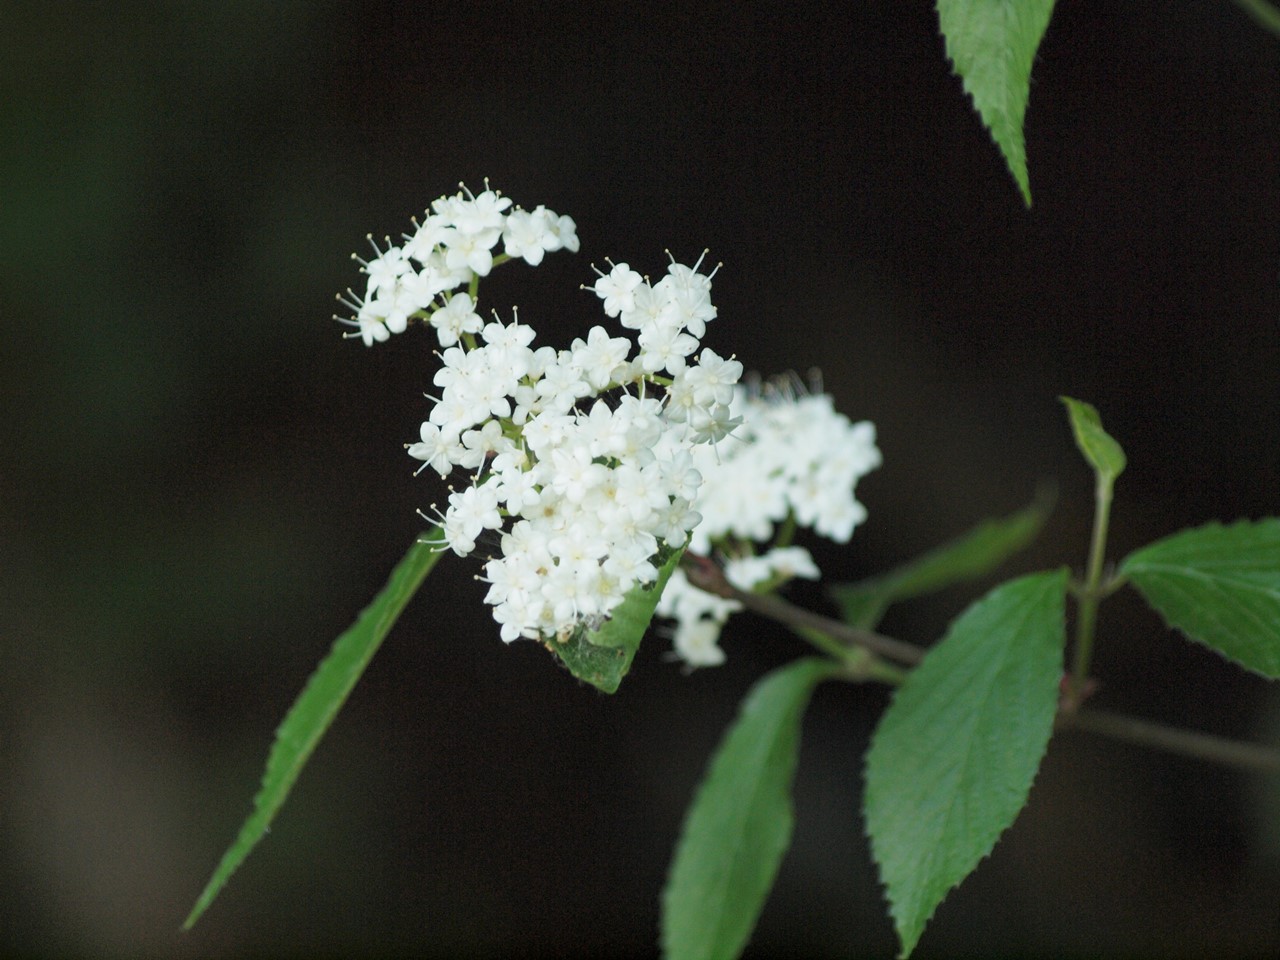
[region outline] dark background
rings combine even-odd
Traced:
[[[330,642],[372,595],[421,525],[413,511],[441,494],[408,460],[433,362],[421,335],[371,349],[339,339],[332,295],[359,279],[348,256],[366,233],[398,235],[433,197],[485,178],[527,207],[542,203],[577,219],[583,252],[498,271],[483,292],[562,346],[599,318],[589,266],[611,256],[651,272],[710,247],[719,315],[707,343],[766,373],[819,366],[842,411],[877,422],[886,463],[859,487],[871,516],[846,551],[814,546],[831,580],[866,576],[1030,499],[1038,481],[1056,479],[1061,500],[1044,538],[1011,572],[1084,562],[1092,492],[1055,397],[1089,399],[1130,454],[1113,512],[1112,558],[1183,526],[1280,512],[1280,45],[1228,2],[1061,4],[1036,62],[1026,134],[1035,207],[1028,211],[947,65],[930,4],[405,4],[404,3],[8,4],[0,15],[0,880],[0,953],[13,956],[253,956],[654,957],[658,894],[682,814],[708,754],[752,681],[801,649],[769,626],[740,617],[727,632],[728,665],[684,678],[654,637],[614,698],[577,685],[534,644],[502,645],[466,561],[442,562],[360,683],[269,835],[192,934],[176,929],[246,812],[275,725]],[[916,956],[1273,956],[1280,951],[1280,788],[1258,777],[1069,734],[1054,740],[1025,812],[988,861],[941,906]],[[748,956],[887,957],[896,952],[858,817],[860,756],[887,696],[880,688],[822,688],[809,713],[797,787],[797,835]],[[1167,722],[1280,743],[1280,699],[1271,687],[1178,638],[1124,594],[1103,607],[1098,703]],[[958,589],[894,613],[885,628],[920,643],[934,640],[974,593]]]

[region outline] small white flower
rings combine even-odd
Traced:
[[[809,551],[799,546],[792,546],[772,549],[765,557],[774,575],[790,578],[800,578],[814,580],[820,579],[821,574]]]
[[[724,359],[710,349],[704,349],[699,356],[697,365],[688,369],[686,381],[698,405],[709,406],[713,404],[728,405],[732,403],[735,386],[739,381],[743,372],[742,364],[734,359]]]
[[[653,526],[656,534],[662,538],[669,546],[676,547],[683,546],[689,534],[701,521],[701,514],[691,508],[691,504],[682,498],[672,498],[667,505],[657,511]]]
[[[362,339],[366,346],[370,346],[375,342],[384,342],[390,338],[390,332],[387,328],[383,317],[372,310],[361,309],[357,317],[359,332]]]
[[[498,502],[496,490],[490,485],[468,487],[463,491],[452,493],[449,498],[449,506],[445,513],[443,531],[447,544],[457,553],[464,556],[474,551],[476,538],[486,529],[498,529],[502,522],[497,506]]]
[[[552,214],[544,207],[540,206],[531,212],[518,209],[507,216],[502,235],[505,251],[509,256],[522,258],[528,263],[535,266],[541,263],[546,253],[561,246],[561,239],[555,231],[555,221]]]
[[[676,375],[686,367],[686,357],[697,349],[698,341],[692,335],[682,332],[678,326],[672,325],[655,324],[645,326],[640,332],[638,340],[641,350],[638,359],[645,372],[654,373],[664,369]]]
[[[682,621],[688,621],[704,618],[711,618],[723,623],[734,613],[743,609],[739,602],[718,596],[693,587],[682,570],[677,568],[673,573],[663,594],[658,603],[656,614]]]
[[[430,323],[436,329],[440,346],[451,347],[458,343],[463,333],[473,334],[478,333],[483,329],[483,321],[475,311],[474,303],[467,293],[456,293],[446,301],[444,306],[434,311],[430,317]]]
[[[468,270],[480,277],[487,276],[493,267],[492,249],[501,237],[501,231],[496,229],[472,233],[464,232],[455,228],[446,234],[444,259],[446,267],[451,271]]]
[[[689,419],[689,425],[696,438],[702,442],[714,444],[728,436],[742,421],[742,417],[732,415],[731,408],[723,404],[715,404],[708,408],[695,408]]]
[[[525,424],[522,433],[522,438],[530,451],[540,457],[549,456],[550,452],[566,440],[575,426],[575,419],[568,415],[548,411],[540,413]]]
[[[508,370],[517,379],[527,375],[534,358],[534,352],[528,348],[535,336],[534,330],[530,327],[517,322],[507,325],[497,322],[490,322],[483,327],[482,334],[490,350],[487,353],[487,361],[491,366]]]
[[[553,250],[562,248],[575,253],[580,249],[579,239],[576,233],[576,223],[570,216],[566,215],[555,216],[551,215],[555,218],[549,231],[557,238],[558,246],[547,248]]]
[[[581,503],[589,491],[602,483],[608,468],[603,465],[593,462],[588,451],[577,446],[568,449],[558,448],[551,451],[551,486],[554,491],[572,503]]]
[[[623,262],[613,266],[609,274],[600,276],[593,288],[594,292],[604,301],[603,308],[607,316],[616,317],[622,312],[634,309],[634,292],[643,282],[643,277]]]
[[[465,452],[456,462],[459,466],[469,469],[478,469],[490,455],[498,453],[513,445],[511,441],[503,435],[501,423],[495,419],[490,419],[477,429],[471,429],[462,433],[461,442]]]
[[[575,339],[571,346],[573,361],[593,388],[599,390],[604,388],[611,382],[621,366],[626,363],[632,344],[626,337],[611,338],[602,326],[594,326],[588,333],[586,341]]]
[[[436,214],[427,216],[412,235],[407,235],[403,249],[406,254],[425,266],[433,261],[433,255],[438,256],[440,246],[450,225],[448,219]]]
[[[411,270],[411,266],[407,260],[402,249],[396,246],[389,246],[388,249],[372,260],[363,264],[362,271],[369,276],[368,288],[370,293],[395,290],[400,277]]]
[[[421,440],[407,447],[409,455],[424,462],[420,470],[429,466],[441,476],[446,476],[457,462],[457,457],[461,452],[461,446],[456,435],[444,433],[434,424],[428,421],[421,424],[420,431]]]
[[[725,662],[725,654],[717,644],[721,632],[722,622],[709,618],[679,621],[673,636],[674,653],[690,668],[717,666]]]
[[[683,321],[677,305],[671,298],[667,289],[660,286],[656,288],[641,282],[632,293],[632,302],[630,308],[622,310],[620,320],[621,326],[643,332],[656,327],[673,328],[674,333],[679,333],[683,327]]]
[[[470,199],[457,198],[451,206],[449,215],[454,228],[464,235],[486,234],[495,231],[501,231],[504,221],[503,212],[511,206],[512,201],[491,190],[486,190]]]
[[[541,494],[537,476],[533,471],[524,471],[516,469],[509,469],[499,474],[496,487],[500,500],[505,503],[509,513],[518,514],[537,508],[541,502]]]
[[[592,387],[582,376],[581,371],[571,363],[558,363],[552,365],[545,370],[542,378],[535,386],[536,393],[544,400],[545,408],[568,412],[574,405],[576,400],[591,393]]]

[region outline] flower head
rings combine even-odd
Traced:
[[[574,222],[540,206],[529,212],[489,189],[440,198],[403,248],[390,246],[364,265],[370,291],[355,309],[366,342],[385,340],[415,318],[427,319],[443,349],[433,383],[440,391],[408,453],[444,478],[466,470],[466,483],[456,480],[440,520],[440,545],[462,555],[493,549],[484,566],[488,601],[503,638],[556,638],[606,619],[632,586],[651,584],[665,555],[685,544],[701,517],[693,505],[701,477],[690,454],[697,445],[723,438],[736,422],[725,401],[742,367],[707,351],[694,360],[707,319],[714,317],[709,278],[676,263],[655,287],[625,264],[616,265],[593,286],[607,314],[635,332],[635,340],[595,325],[563,351],[535,344],[536,332],[528,323],[481,320],[474,297],[474,280],[492,269],[499,239],[507,255],[536,266],[549,251],[579,247]],[[686,378],[688,389],[667,388],[662,370]]]
[[[853,423],[835,410],[831,397],[797,388],[795,379],[779,381],[763,391],[752,391],[736,384],[741,366],[703,349],[698,363],[673,379],[669,400],[676,409],[685,409],[694,431],[715,432],[717,415],[725,422],[739,421],[731,442],[692,448],[690,457],[702,480],[693,504],[703,519],[692,531],[690,548],[697,554],[722,556],[727,580],[743,591],[775,586],[794,578],[816,579],[820,573],[808,551],[785,543],[770,545],[786,520],[840,542],[847,542],[867,511],[855,498],[857,480],[881,463],[872,423]],[[712,665],[723,658],[714,640],[736,605],[695,589],[681,573],[671,578],[657,611],[676,620],[675,651],[690,666]]]
[[[369,239],[375,255],[368,261],[357,258],[367,278],[365,295],[343,300],[355,316],[339,321],[356,328],[349,336],[359,336],[367,346],[388,340],[391,334],[404,332],[411,320],[428,319],[437,332],[442,346],[453,346],[462,336],[477,333],[482,326],[470,296],[450,293],[493,270],[496,244],[503,240],[508,256],[521,258],[535,267],[548,251],[579,249],[574,221],[542,206],[529,213],[487,186],[478,196],[463,188],[459,193],[434,200],[426,217],[399,247],[387,239],[385,251]]]
[[[846,541],[867,513],[853,496],[857,479],[880,463],[873,426],[844,419],[825,395],[797,390],[793,380],[763,392],[739,387],[743,364],[699,344],[717,311],[711,299],[713,270],[673,262],[655,283],[624,262],[612,262],[589,288],[621,332],[596,323],[564,349],[539,344],[532,325],[479,313],[477,282],[501,262],[516,258],[536,267],[549,252],[580,247],[574,221],[543,206],[524,209],[487,185],[485,190],[439,197],[402,246],[373,244],[374,257],[359,262],[367,279],[363,297],[348,291],[354,334],[371,346],[419,321],[433,330],[442,352],[432,382],[438,391],[407,453],[453,485],[439,523],[439,546],[463,556],[482,552],[488,602],[504,642],[523,637],[555,642],[608,619],[630,589],[654,583],[665,560],[683,547],[724,558],[726,578],[741,590],[767,589],[794,577],[818,576],[809,552],[785,542],[768,543],[780,529],[804,526],[837,540]],[[677,569],[659,602],[658,613],[675,619],[674,649],[689,667],[722,663],[719,629],[739,604],[696,590]]]

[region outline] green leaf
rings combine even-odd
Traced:
[[[1269,32],[1280,37],[1280,9],[1265,0],[1233,0],[1236,4],[1255,20],[1258,25]]]
[[[875,733],[866,760],[865,818],[873,855],[879,868],[905,958],[911,953],[932,913],[948,892],[975,868],[1022,809],[1050,737],[1058,699],[1064,641],[1064,611],[1067,574],[1065,570],[1025,576],[997,587],[968,609],[897,690]]]
[[[941,31],[945,38],[947,55],[952,61],[984,124],[1002,153],[1028,207],[1031,203],[1024,142],[1023,123],[1028,99],[1032,64],[1054,8],[1054,0],[938,0],[937,6]]]
[[[790,840],[793,820],[790,791],[796,765],[802,715],[816,685],[840,669],[832,661],[810,657],[792,662],[759,680],[742,704],[740,714],[721,742],[688,813],[663,897],[662,938],[665,960],[729,960],[738,956],[751,934]]]
[[[229,878],[257,844],[280,809],[306,763],[380,645],[441,554],[439,547],[427,542],[432,536],[430,531],[413,544],[391,574],[386,585],[346,632],[340,635],[313,674],[277,729],[260,789],[253,802],[253,809],[231,847],[227,850],[182,926],[184,930],[190,929],[213,901]]]
[[[1122,448],[1103,428],[1096,408],[1085,402],[1063,396],[1059,399],[1066,405],[1077,446],[1085,458],[1098,475],[1099,479],[1109,488],[1126,467],[1127,460]]]
[[[607,693],[615,693],[629,669],[668,580],[683,555],[684,549],[671,552],[662,562],[655,583],[647,587],[634,586],[608,619],[597,629],[578,628],[564,643],[551,641],[546,644],[564,663],[574,676]]]
[[[1052,507],[1052,497],[1045,492],[1025,509],[1007,517],[985,521],[963,535],[882,575],[852,584],[838,585],[831,589],[832,597],[840,607],[846,624],[865,629],[874,629],[890,605],[901,600],[926,594],[960,582],[980,577],[991,571],[1007,558],[1027,546],[1039,532]]]
[[[1179,532],[1136,551],[1124,560],[1119,571],[1169,623],[1196,641],[1239,663],[1243,667],[1271,678],[1280,678],[1280,519],[1268,518],[1255,522],[1241,521],[1227,527],[1216,523]]]
[[[565,642],[549,640],[544,643],[564,664],[573,676],[607,693],[614,693],[629,670],[636,650],[623,647],[608,647],[593,645],[586,637],[587,631],[580,629],[574,631]]]

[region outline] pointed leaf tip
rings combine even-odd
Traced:
[[[1271,678],[1280,678],[1280,518],[1265,518],[1256,522],[1241,521],[1229,526],[1214,523],[1179,532],[1132,553],[1118,569],[1166,621],[1192,639],[1246,668]]]
[[[609,619],[594,630],[579,628],[563,643],[550,641],[546,644],[576,678],[610,694],[616,692],[631,665],[666,585],[685,551],[682,547],[662,557],[656,581],[648,586],[634,586],[610,615]]]
[[[983,122],[1001,152],[1027,206],[1032,205],[1027,168],[1023,125],[1029,94],[1031,67],[1054,8],[1054,0],[937,0],[940,29],[946,41],[946,51]]]
[[[1062,667],[1066,570],[1025,576],[996,588],[966,610],[896,692],[875,733],[866,758],[865,820],[873,852],[905,957],[911,953],[937,906],[987,855],[1024,806],[1052,731]]]
[[[357,618],[356,622],[336,639],[328,655],[321,661],[276,731],[259,792],[254,796],[253,809],[230,848],[226,851],[181,928],[188,931],[207,910],[231,876],[266,833],[310,757],[384,639],[441,555],[426,533],[409,550],[393,570],[385,586]]]
[[[1127,466],[1127,458],[1120,444],[1103,429],[1099,413],[1091,404],[1062,395],[1059,399],[1066,407],[1078,449],[1098,475],[1098,479],[1110,487]]]

